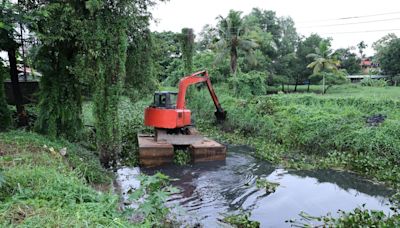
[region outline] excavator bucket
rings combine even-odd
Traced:
[[[226,119],[227,115],[227,113],[224,109],[223,111],[218,110],[213,114],[215,114],[217,121],[217,122],[221,123],[222,122]]]

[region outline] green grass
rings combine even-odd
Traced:
[[[348,84],[350,85],[335,86],[329,89],[326,95],[324,96],[333,97],[355,97],[359,98],[380,99],[400,99],[400,87],[386,86],[388,87],[364,87],[358,84]]]
[[[269,96],[260,96],[236,97],[225,87],[218,87],[216,90],[222,105],[228,111],[228,119],[223,126],[215,127],[213,113],[214,107],[206,91],[196,92],[189,100],[189,105],[200,129],[214,137],[233,142],[248,144],[257,149],[256,155],[261,158],[293,168],[335,168],[352,170],[387,183],[395,187],[400,185],[400,115],[398,111],[400,107],[400,100],[396,98],[399,89],[394,87],[382,88],[361,87],[356,85],[346,85],[331,89],[327,95],[313,94],[281,94]],[[379,114],[386,116],[385,122],[372,126],[366,123],[367,118]]]
[[[385,87],[364,87],[359,84],[336,85],[328,89],[324,96],[331,97],[364,97],[380,99],[400,99],[400,87],[387,86]],[[310,85],[310,93],[322,94],[322,89],[321,85]],[[297,85],[297,93],[306,93],[308,85]],[[285,92],[294,93],[294,85],[285,85]],[[272,87],[268,87],[266,91],[277,91],[275,92],[281,91],[281,86],[274,86]]]
[[[90,184],[99,183],[110,184],[110,175],[100,166],[96,157],[78,146],[62,141],[51,141],[42,136],[32,133],[17,131],[0,134],[0,163],[1,171],[4,181],[0,186],[0,226],[5,227],[13,226],[24,227],[104,227],[129,226],[127,219],[118,211],[119,197],[114,194],[96,191]],[[67,153],[65,157],[59,154],[59,149],[67,147]]]

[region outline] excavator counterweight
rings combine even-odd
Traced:
[[[186,94],[187,88],[191,85],[201,83],[205,83],[216,108],[215,115],[218,122],[224,121],[227,115],[225,110],[221,106],[213,88],[207,71],[201,71],[185,77],[180,80],[179,85],[178,92],[161,91],[154,94],[154,99],[153,104],[145,109],[144,124],[155,128],[154,135],[138,135],[139,153],[140,164],[144,166],[156,166],[172,162],[174,154],[174,149],[179,148],[186,147],[191,155],[193,162],[220,160],[224,160],[226,156],[226,147],[206,137],[201,136],[193,126],[191,119],[191,111],[186,108]]]

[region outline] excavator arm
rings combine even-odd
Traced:
[[[185,77],[180,80],[176,106],[177,109],[185,109],[186,107],[185,100],[187,88],[191,85],[204,82],[207,86],[216,109],[215,115],[218,121],[222,121],[226,119],[226,111],[224,110],[219,102],[218,98],[216,95],[212,85],[207,71],[200,71],[193,74]]]

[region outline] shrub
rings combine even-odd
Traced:
[[[387,85],[387,81],[383,79],[372,79],[368,77],[367,77],[363,79],[362,79],[360,83],[362,86],[379,87],[386,87]]]
[[[266,94],[266,88],[265,86],[267,77],[265,73],[261,72],[251,71],[253,72],[245,73],[238,72],[236,76],[231,76],[228,80],[229,84],[233,90],[234,90],[236,95],[240,97],[246,97],[252,95],[262,95]]]

